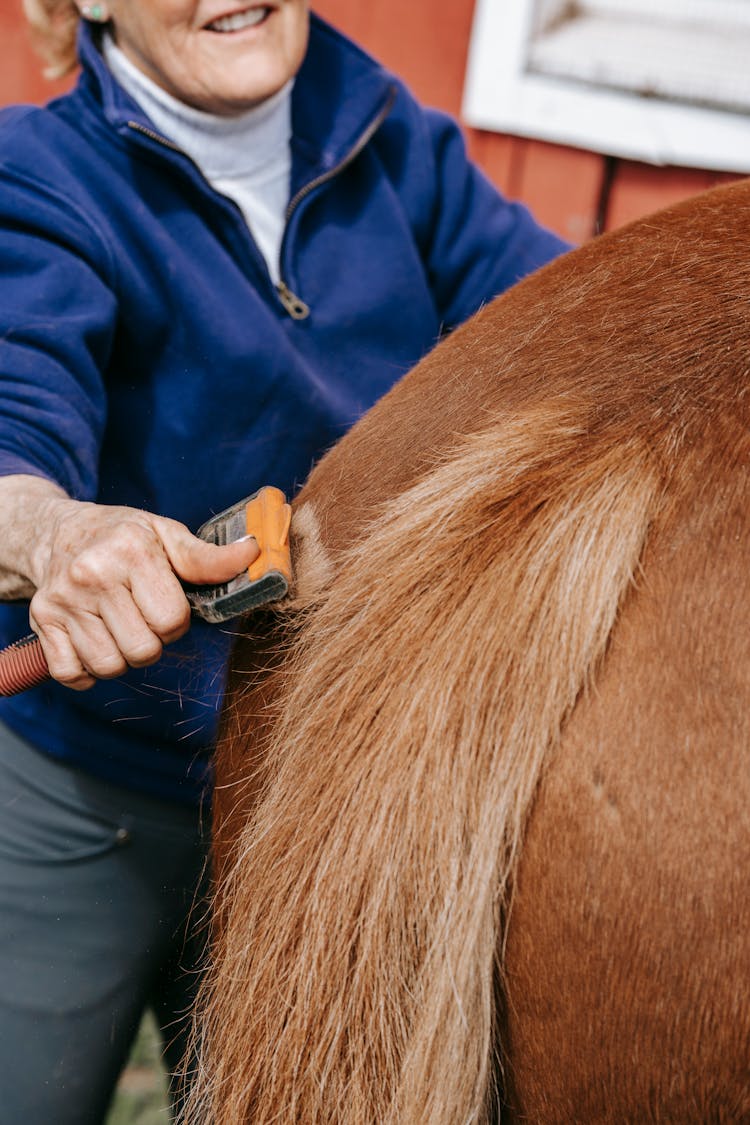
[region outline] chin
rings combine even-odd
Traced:
[[[183,89],[182,93],[176,95],[193,106],[206,112],[224,115],[234,115],[239,114],[267,100],[280,90],[288,80],[287,73],[270,75],[266,78],[254,74],[252,83],[247,82],[247,63],[237,81],[232,81],[231,76],[224,72],[215,84],[206,84],[195,90]]]
[[[280,90],[293,75],[285,71],[270,73],[266,76],[254,73],[252,83],[247,83],[247,72],[243,75],[245,82],[237,82],[227,91],[229,99],[238,103],[242,102],[249,106],[267,100]]]

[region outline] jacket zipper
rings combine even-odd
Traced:
[[[290,201],[286,208],[285,217],[287,224],[297,206],[311,192],[337,175],[345,168],[354,161],[386,118],[392,107],[396,94],[396,87],[391,87],[388,98],[380,111],[363,132],[343,159],[330,169],[310,181],[301,188]]]
[[[388,115],[395,99],[396,93],[395,87],[391,87],[388,97],[380,111],[361,134],[344,158],[337,164],[304,185],[288,203],[285,213],[285,228],[283,236],[279,262],[279,273],[282,274],[281,265],[284,242],[291,217],[298,206],[310,193],[333,178],[350,165],[363,149]],[[305,319],[310,313],[310,308],[302,299],[292,292],[283,280],[276,287],[282,303],[290,316],[296,319]]]
[[[310,313],[310,307],[290,289],[282,279],[275,286],[279,299],[287,312],[293,319],[298,320],[306,319]]]
[[[396,89],[391,87],[389,96],[380,111],[363,132],[343,159],[333,167],[310,181],[301,188],[290,201],[285,212],[285,228],[282,238],[279,266],[280,282],[274,286],[279,300],[290,317],[296,320],[305,320],[310,314],[310,307],[297,295],[293,292],[283,279],[281,265],[283,246],[291,216],[302,201],[313,191],[333,178],[350,165],[363,149],[388,115],[395,99]],[[127,122],[129,128],[143,135],[165,147],[183,156],[188,156],[180,147],[161,135],[138,122],[132,120]]]

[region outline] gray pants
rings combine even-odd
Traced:
[[[0,724],[0,1125],[100,1125],[145,1008],[152,1008],[163,1032],[167,1065],[175,1069],[185,1051],[186,1013],[194,996],[205,933],[206,841],[199,812],[103,783],[44,756]]]

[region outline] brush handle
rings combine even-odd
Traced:
[[[24,691],[41,683],[50,678],[49,671],[39,638],[32,633],[0,651],[0,696],[10,696]]]

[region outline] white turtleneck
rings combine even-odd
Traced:
[[[212,186],[238,204],[275,282],[279,282],[279,257],[286,208],[289,197],[292,80],[268,100],[237,116],[218,116],[198,110],[180,101],[156,84],[123,54],[108,34],[103,39],[103,55],[113,75],[141,107],[159,131],[192,158]]]

